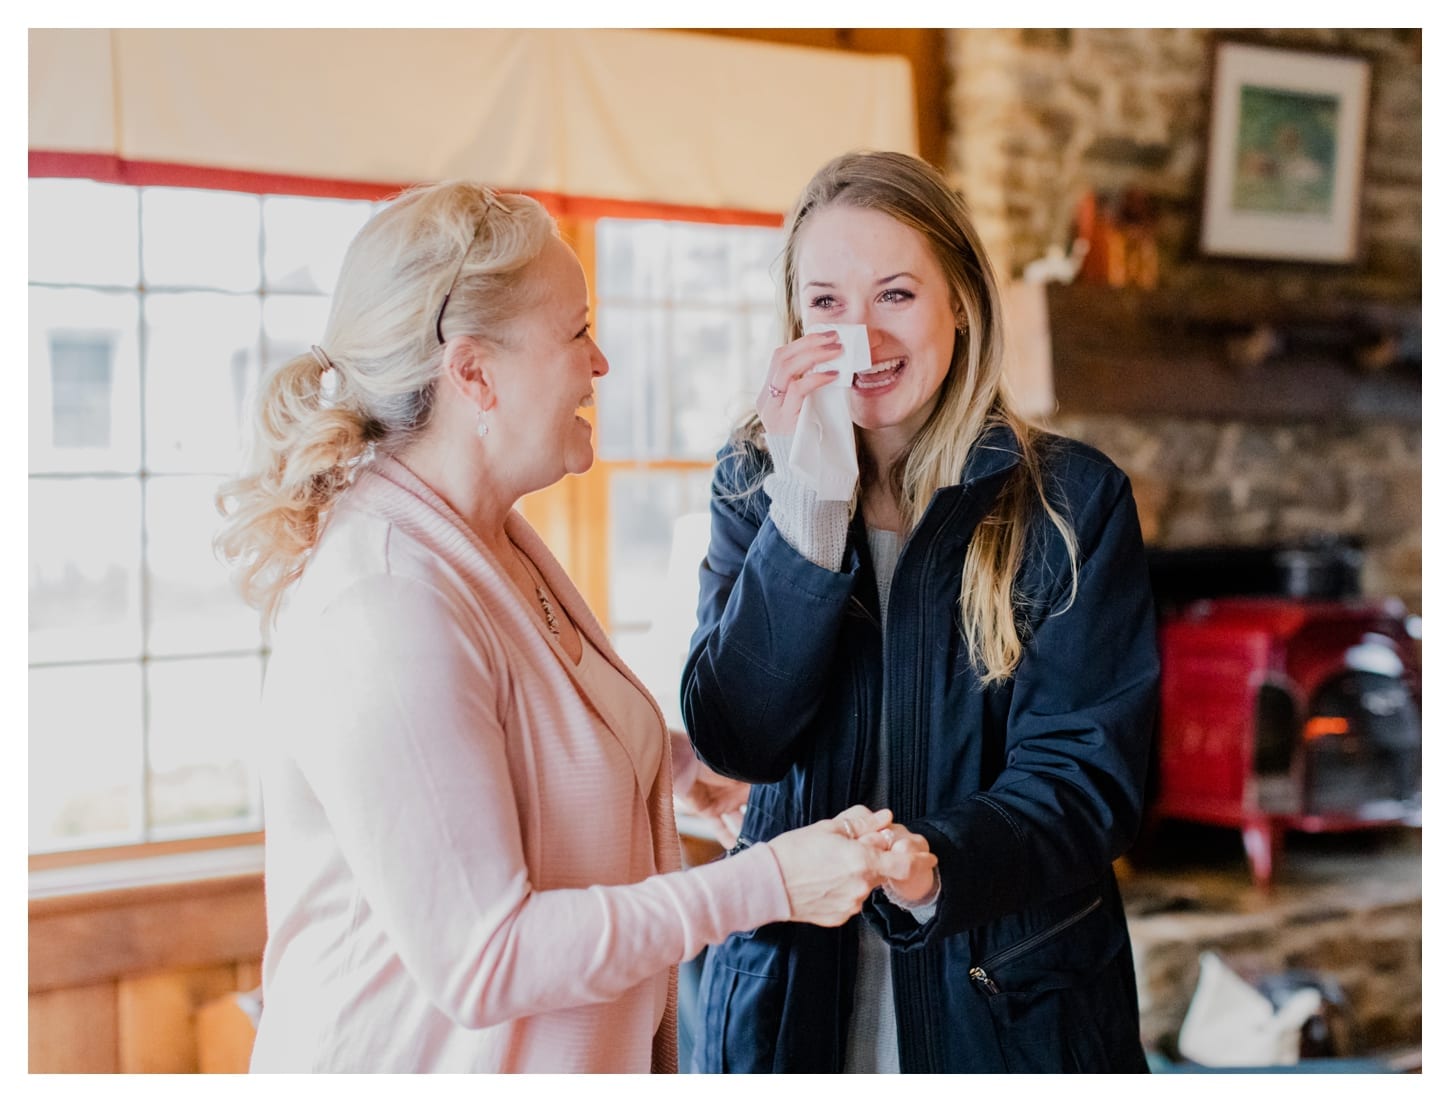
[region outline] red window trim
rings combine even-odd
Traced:
[[[163,186],[316,197],[379,200],[395,195],[409,184],[356,181],[247,171],[167,162],[129,160],[108,154],[31,150],[29,154],[29,177],[83,178],[133,186]],[[570,195],[521,188],[522,192],[538,200],[556,217],[654,219],[743,226],[782,227],[785,218],[778,213]]]

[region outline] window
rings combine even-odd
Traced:
[[[772,275],[783,244],[782,230],[756,227],[600,219],[594,232],[598,339],[612,369],[597,389],[599,468],[607,522],[608,587],[603,606],[616,648],[659,700],[670,722],[679,724],[678,689],[680,670],[695,620],[697,568],[706,546],[709,485],[715,455],[741,417],[749,412],[782,329]]]
[[[36,177],[30,181],[29,633],[30,849],[34,855],[260,830],[262,811],[252,749],[267,651],[256,613],[243,604],[210,547],[218,526],[215,490],[242,465],[246,412],[259,376],[320,339],[345,247],[377,203]],[[751,404],[780,331],[772,273],[783,240],[780,229],[620,219],[565,223],[592,274],[599,341],[612,366],[597,392],[598,463],[588,475],[522,503],[673,723],[679,723],[678,679],[695,612],[696,568],[705,548],[709,481],[715,453]]]
[[[374,207],[368,202],[272,196],[41,178],[30,180],[29,645],[30,851],[36,853],[256,830],[262,819],[252,747],[265,650],[256,613],[242,603],[210,548],[218,523],[214,492],[241,465],[243,412],[260,372],[305,349],[323,330],[331,287],[347,243]]]

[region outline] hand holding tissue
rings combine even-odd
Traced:
[[[854,493],[859,474],[853,425],[848,406],[848,394],[856,374],[870,369],[871,363],[867,330],[865,325],[811,325],[807,334],[832,330],[837,333],[843,350],[841,356],[815,367],[816,372],[836,370],[839,374],[835,381],[806,396],[802,405],[790,452],[790,467],[797,477],[815,492],[819,501],[848,501]]]

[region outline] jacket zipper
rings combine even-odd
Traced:
[[[912,981],[916,997],[905,1003],[906,1015],[898,1014],[898,1030],[905,1028],[906,1050],[901,1053],[903,1070],[938,1072],[943,1071],[932,1020],[936,1008],[943,1004],[939,974],[927,968],[928,959],[939,955],[924,953],[900,954],[900,972],[893,966],[893,983],[898,977]],[[965,505],[965,497],[960,495],[938,523],[923,554],[917,600],[919,656],[929,654],[924,610],[929,586],[929,573],[936,549]],[[911,769],[899,769],[893,761],[892,775],[901,777],[919,798],[924,795],[925,784],[923,755],[912,740]],[[912,719],[916,719],[922,709],[923,686],[925,662],[918,661],[916,665],[915,696]],[[907,547],[903,545],[897,564],[905,558]]]
[[[1085,918],[1101,906],[1104,900],[1099,896],[1090,903],[1048,928],[996,954],[980,965],[971,967],[969,976],[991,995],[1000,994],[1000,989],[990,975],[989,971],[1018,958],[1052,937]]]
[[[863,667],[864,661],[858,654],[853,656],[850,668],[855,707],[856,721],[850,771],[848,775],[847,793],[859,792],[864,759],[865,746],[871,726],[870,708]],[[837,1029],[832,1032],[832,1066],[839,1068],[844,1066],[844,1042],[847,1035],[845,1023],[848,1019],[850,1009],[845,990],[844,964],[839,954],[844,952],[838,948],[836,1004]],[[876,619],[868,614],[864,603],[853,597],[867,619],[874,623]],[[860,972],[858,959],[853,984]]]
[[[906,1026],[908,1051],[903,1053],[902,1068],[923,1072],[938,1072],[942,1069],[930,1022],[931,1008],[940,1004],[936,975],[928,969],[926,954],[904,954],[899,963],[901,977],[910,979],[917,996],[909,1005]],[[926,603],[935,551],[959,508],[959,503],[938,523],[922,554],[916,600],[918,656],[928,654]],[[914,738],[909,741],[910,752],[905,762],[892,761],[892,773],[903,782],[896,787],[898,798],[910,793],[921,803],[925,788],[923,752]],[[924,693],[925,661],[914,663],[915,675],[909,710],[910,730],[920,733],[920,717]],[[898,568],[907,551],[904,545],[897,562]]]

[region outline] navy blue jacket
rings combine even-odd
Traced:
[[[868,920],[889,943],[901,1064],[905,1072],[1145,1071],[1128,932],[1112,866],[1137,834],[1156,710],[1159,669],[1152,602],[1137,515],[1128,480],[1104,455],[1082,444],[1046,435],[1039,441],[1048,492],[1078,536],[1077,597],[1068,605],[1072,574],[1064,543],[1039,508],[1018,580],[1026,648],[1012,679],[986,690],[968,658],[959,620],[961,572],[967,542],[1022,458],[1014,435],[999,426],[973,447],[960,485],[940,489],[905,542],[892,579],[889,622],[883,627],[861,519],[853,520],[841,572],[822,569],[793,550],[768,517],[769,499],[757,486],[769,460],[758,450],[720,452],[712,495],[712,533],[702,570],[698,620],[682,682],[683,715],[696,752],[712,769],[752,783],[741,844],[757,843],[865,801],[878,763],[883,713],[889,746],[888,804],[897,819],[925,837],[939,860],[941,891],[935,916],[922,926],[874,892],[860,917],[836,929],[782,922],[734,936],[709,951],[702,982],[697,1071],[841,1071],[855,974],[858,922]]]

